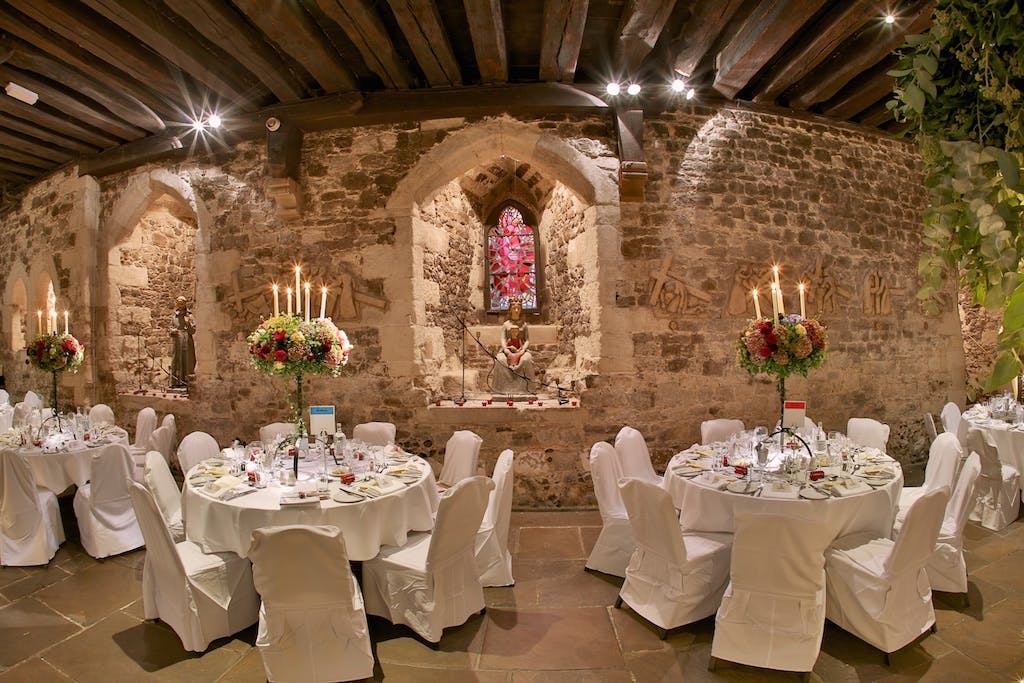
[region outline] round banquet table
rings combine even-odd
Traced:
[[[768,498],[710,488],[675,472],[687,460],[697,457],[702,452],[694,449],[710,447],[694,447],[673,456],[665,473],[664,485],[671,495],[676,508],[681,510],[680,521],[682,528],[688,531],[719,532],[734,532],[734,514],[739,511],[755,513],[788,514],[805,518],[812,516],[830,529],[833,539],[856,532],[871,532],[885,538],[890,537],[903,483],[902,471],[897,462],[891,461],[896,476],[884,485],[859,494],[843,497],[830,497],[818,500]],[[712,444],[710,448],[724,449],[725,444]]]
[[[207,553],[229,551],[246,558],[250,547],[252,532],[256,529],[271,526],[296,524],[337,526],[343,532],[349,560],[362,561],[370,559],[378,554],[382,545],[404,545],[410,531],[427,531],[432,529],[440,497],[432,470],[422,458],[412,457],[409,462],[418,465],[422,471],[420,479],[392,493],[351,503],[338,503],[330,498],[303,505],[280,505],[281,494],[295,489],[274,482],[266,487],[231,500],[219,500],[204,493],[201,486],[191,484],[192,471],[186,476],[182,510],[187,539],[197,544]],[[317,471],[320,460],[300,460],[300,475]],[[331,491],[338,485],[332,482]]]
[[[990,411],[986,407],[979,404],[964,412],[961,419],[965,420],[973,427],[981,429],[997,447],[999,458],[1002,464],[1011,466],[1019,472],[1024,473],[1024,424],[1009,422],[991,417]],[[1022,477],[1021,487],[1024,492],[1024,477]]]
[[[71,441],[67,449],[54,452],[45,452],[40,448],[32,446],[22,448],[18,451],[26,457],[35,478],[36,485],[47,489],[55,493],[60,493],[73,484],[80,487],[89,481],[91,469],[91,457],[97,447],[114,443],[119,443],[127,447],[130,443],[127,431],[118,427],[109,427],[103,437],[97,440],[83,441]]]

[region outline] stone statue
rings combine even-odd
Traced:
[[[522,317],[522,303],[517,299],[512,299],[509,304],[508,317],[502,327],[502,347],[496,356],[494,393],[504,395],[531,395],[531,384],[534,379],[534,366],[529,347],[528,325]]]
[[[196,359],[194,341],[193,337],[196,330],[195,323],[192,313],[188,308],[186,297],[180,296],[176,299],[173,325],[169,333],[172,339],[171,388],[188,388],[189,383],[194,380]]]

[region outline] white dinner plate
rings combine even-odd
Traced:
[[[335,490],[330,494],[333,501],[340,503],[357,503],[365,500],[363,497],[351,494],[341,490]]]
[[[686,467],[680,467],[672,470],[674,474],[687,478],[696,476],[708,470],[703,469]]]
[[[752,482],[746,481],[738,481],[730,483],[726,487],[727,490],[734,493],[745,494],[751,494],[756,491],[759,487]]]
[[[810,500],[821,500],[829,498],[829,495],[810,486],[804,486],[799,492],[800,497]]]

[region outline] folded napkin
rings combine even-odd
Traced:
[[[879,478],[882,477],[893,477],[895,474],[891,465],[883,464],[876,464],[865,466],[860,468],[857,473],[863,476]]]
[[[760,497],[765,498],[790,499],[795,499],[799,497],[799,487],[785,482],[772,482],[762,486],[761,490]]]
[[[838,484],[831,489],[840,497],[846,497],[868,492],[873,490],[871,486],[864,482],[859,480],[847,480],[836,483]]]
[[[237,477],[230,475],[220,477],[213,481],[207,483],[203,489],[206,494],[219,499],[224,499],[230,496],[232,491],[242,489],[248,489],[248,484]]]
[[[725,488],[730,483],[736,481],[736,478],[727,476],[711,471],[706,471],[690,480],[695,483],[706,488],[721,490]]]
[[[380,496],[404,489],[405,485],[400,481],[394,478],[385,476],[382,476],[375,479],[369,479],[355,483],[351,486],[356,492],[373,497]]]
[[[422,471],[419,467],[409,464],[405,464],[401,465],[394,465],[386,468],[384,474],[404,476],[413,475],[418,475],[422,473]]]

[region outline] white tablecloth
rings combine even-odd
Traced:
[[[12,428],[13,416],[13,409],[9,404],[0,405],[0,433],[4,432]]]
[[[991,418],[988,409],[983,406],[978,405],[966,410],[961,418],[968,421],[970,425],[981,429],[990,437],[997,448],[1001,463],[1012,467],[1024,475],[1024,425],[1019,425]],[[1024,489],[1024,476],[1021,480],[1022,491]]]
[[[870,531],[881,537],[889,537],[903,483],[903,476],[898,464],[894,464],[897,473],[893,480],[883,486],[864,493],[842,498],[831,497],[823,500],[781,499],[758,497],[705,487],[673,472],[673,467],[695,456],[685,451],[673,457],[666,472],[664,484],[672,496],[675,506],[681,510],[680,520],[684,529],[711,532],[734,532],[734,513],[739,510],[777,514],[789,511],[803,515],[812,515],[830,530],[834,539],[847,534]]]
[[[332,525],[339,527],[343,533],[349,558],[356,561],[368,560],[377,555],[382,545],[404,545],[409,531],[427,531],[433,528],[433,517],[439,502],[436,481],[429,465],[418,457],[411,460],[424,471],[419,481],[393,493],[356,503],[338,503],[329,499],[306,505],[282,507],[279,503],[281,493],[291,489],[276,484],[229,501],[221,501],[207,495],[189,483],[185,485],[183,493],[183,515],[188,540],[195,542],[206,552],[230,551],[244,557],[249,553],[252,531],[262,527],[293,524]],[[317,463],[303,460],[300,464],[300,472],[316,470]]]
[[[43,452],[40,448],[32,447],[23,448],[19,451],[25,456],[31,467],[37,486],[45,488],[55,493],[60,493],[73,484],[80,487],[90,480],[91,458],[95,448],[85,445],[92,442],[74,441],[72,447],[65,451],[50,453]],[[100,445],[111,443],[120,443],[127,447],[129,443],[127,431],[112,426]]]

